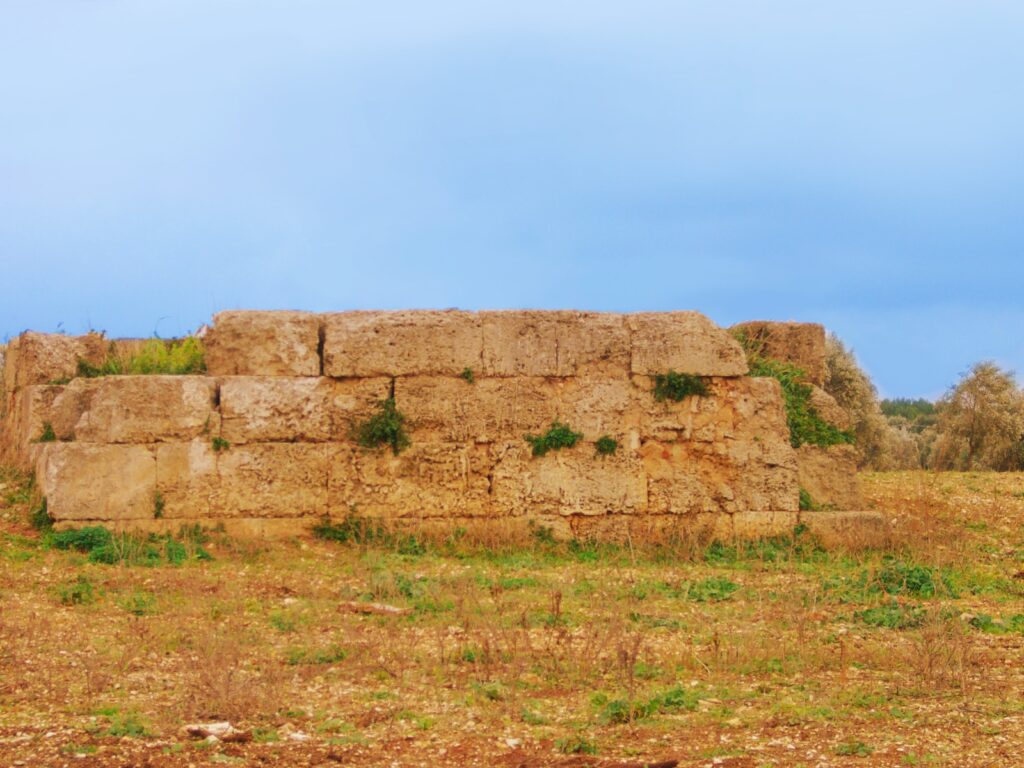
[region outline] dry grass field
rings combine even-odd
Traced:
[[[346,542],[307,537],[269,544],[234,541],[214,532],[173,542],[59,540],[28,525],[32,491],[9,472],[0,482],[0,766],[364,765],[633,766],[664,764],[703,766],[1024,766],[1024,474],[866,474],[866,495],[893,523],[892,543],[883,550],[822,551],[804,534],[746,546],[670,539],[615,547],[552,542],[543,530],[516,542],[457,532],[427,541],[341,526],[331,530]],[[226,719],[252,739],[232,743],[189,738],[183,724]]]

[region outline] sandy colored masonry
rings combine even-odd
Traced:
[[[611,535],[638,519],[655,526],[683,523],[725,535],[759,535],[787,530],[799,520],[799,488],[808,488],[818,502],[847,510],[860,504],[853,458],[849,448],[791,448],[780,386],[773,379],[748,377],[744,351],[731,335],[697,312],[614,314],[567,311],[422,311],[329,313],[235,311],[219,313],[205,337],[207,375],[75,378],[79,359],[100,363],[112,342],[97,334],[75,337],[27,332],[8,343],[3,355],[2,459],[34,471],[51,515],[60,524],[95,522],[153,529],[192,522],[229,524],[279,535],[308,527],[315,518],[356,515],[430,524],[498,519],[546,524],[562,535]],[[819,385],[824,367],[824,329],[817,324],[746,324],[773,355],[799,363]],[[411,445],[400,453],[357,446],[353,431],[391,396],[406,419]],[[654,399],[653,376],[671,370],[705,377],[709,393],[675,402]],[[557,420],[584,434],[578,445],[535,458],[523,435],[544,433]],[[822,416],[845,428],[845,414],[816,386],[813,401]],[[619,448],[612,455],[598,455],[594,443],[604,435],[616,439]]]

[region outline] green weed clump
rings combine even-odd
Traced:
[[[805,444],[823,446],[842,444],[852,444],[855,440],[853,434],[825,421],[811,404],[812,387],[804,382],[806,374],[801,368],[791,364],[756,356],[749,359],[750,375],[756,377],[771,377],[779,381],[782,387],[788,426],[792,447],[799,447]]]
[[[52,424],[48,421],[43,423],[40,435],[35,442],[42,443],[51,443],[57,441],[57,437]]]
[[[853,614],[856,619],[870,626],[899,630],[918,627],[925,622],[926,612],[920,608],[901,605],[894,600],[887,603],[860,611]]]
[[[91,604],[95,601],[93,584],[85,575],[80,575],[74,580],[60,584],[57,589],[57,593],[61,603],[65,605],[87,605]]]
[[[654,375],[654,381],[653,392],[655,399],[660,402],[667,400],[678,402],[690,396],[706,396],[709,391],[706,381],[701,377],[691,374],[681,373],[671,370],[666,373]]]
[[[575,446],[583,437],[582,433],[574,432],[568,425],[555,421],[547,432],[542,435],[534,435],[528,434],[523,437],[531,446],[533,457],[540,457],[552,450],[558,450]]]
[[[47,501],[44,496],[39,502],[30,512],[29,520],[32,527],[41,532],[46,532],[52,529],[54,521],[48,511]]]
[[[608,435],[604,435],[595,442],[595,449],[597,454],[604,456],[615,454],[619,446],[618,441]]]
[[[313,535],[322,540],[361,545],[372,545],[395,550],[398,554],[409,555],[424,555],[427,550],[426,543],[415,535],[409,534],[402,535],[391,530],[381,522],[351,515],[335,523],[331,518],[325,517],[312,528]]]
[[[459,376],[468,383],[471,384],[475,383],[475,375],[473,369],[469,367],[465,367]]]
[[[355,429],[355,437],[358,444],[366,448],[376,448],[388,445],[396,456],[411,444],[405,429],[406,417],[397,408],[394,395],[379,402],[379,412],[360,424]]]
[[[646,701],[638,702],[630,702],[623,699],[612,700],[607,703],[602,711],[602,719],[608,723],[627,723],[651,717],[658,714],[681,710],[688,711],[695,711],[699,705],[700,691],[677,686],[669,690],[657,695]]]
[[[212,559],[209,553],[204,549],[205,537],[198,528],[183,528],[179,533],[180,539],[167,535],[150,534],[144,537],[128,533],[115,533],[102,526],[89,526],[57,532],[50,535],[50,542],[56,549],[76,551],[87,555],[90,562],[112,565],[122,563],[133,565],[155,566],[164,563],[179,565],[191,559],[200,560]]]
[[[229,450],[232,444],[227,440],[219,436],[214,436],[211,441],[211,445],[214,452],[218,453]]]
[[[193,336],[178,340],[149,339],[137,350],[129,354],[121,355],[115,353],[113,343],[106,359],[97,366],[81,358],[77,365],[77,376],[85,378],[91,378],[114,375],[190,375],[201,374],[206,371],[205,351],[201,340]]]
[[[820,510],[820,506],[815,503],[810,493],[805,488],[799,488],[799,510],[804,511],[816,511]]]

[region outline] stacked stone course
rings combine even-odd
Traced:
[[[791,448],[779,383],[771,379],[748,377],[744,352],[730,335],[696,312],[631,314],[522,311],[487,312],[431,311],[313,313],[232,311],[218,314],[205,340],[208,375],[74,378],[78,359],[100,362],[109,342],[97,335],[73,337],[26,333],[9,343],[4,359],[3,451],[5,460],[34,470],[52,516],[61,524],[94,522],[146,529],[195,522],[275,535],[307,529],[314,518],[356,515],[417,523],[440,521],[453,524],[496,519],[547,524],[561,535],[613,535],[638,519],[655,526],[683,524],[722,535],[758,535],[789,530],[798,520],[799,487],[812,482],[821,502],[847,506],[857,499],[854,469],[845,450]],[[354,426],[371,416],[388,396],[407,417],[411,446],[400,453],[362,448],[353,440]],[[706,377],[710,393],[676,402],[654,400],[651,376],[671,370]],[[523,435],[543,433],[556,419],[585,434],[579,445],[534,458]],[[620,443],[613,456],[597,456],[593,442],[607,433]],[[48,423],[57,441],[36,443]],[[817,341],[794,345],[805,355]],[[813,336],[821,326],[799,326]]]

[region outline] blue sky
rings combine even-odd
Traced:
[[[754,2],[413,2],[128,0],[0,1],[0,338],[30,329],[104,330],[113,335],[179,335],[223,308],[580,308],[617,311],[699,309],[723,324],[763,318],[821,321],[850,343],[884,395],[937,396],[973,361],[987,358],[1024,371],[1024,3],[1016,2]]]

